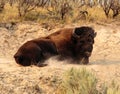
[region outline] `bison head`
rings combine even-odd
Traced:
[[[84,26],[82,27],[75,28],[75,29],[72,35],[72,41],[74,45],[74,52],[75,56],[81,60],[81,63],[84,59],[84,62],[82,63],[86,64],[89,63],[88,57],[89,58],[91,54],[93,49],[94,39],[96,35],[96,31],[95,33],[94,30],[90,27]]]

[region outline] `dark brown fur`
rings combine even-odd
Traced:
[[[84,64],[88,64],[89,62],[89,58],[92,52],[93,48],[94,40],[94,36],[95,38],[96,34],[92,28],[90,27],[83,26],[83,27],[74,28],[70,28],[62,29],[46,37],[46,39],[50,39],[53,43],[54,42],[57,48],[58,52],[61,56],[61,58],[71,58],[79,62],[81,61],[82,63],[82,60]],[[81,37],[79,38],[74,36],[73,31],[77,36]],[[84,62],[83,60],[84,58]]]
[[[46,39],[34,39],[36,40],[32,40],[25,43],[19,48],[17,52],[14,56],[16,63],[17,63],[24,66],[28,66],[32,64],[33,64],[37,65],[39,61],[40,62],[42,63],[44,60],[53,55],[56,55],[57,53],[57,51],[54,43],[52,42],[50,41],[52,40]]]
[[[63,30],[59,30],[59,31],[52,34],[46,37],[46,38],[52,40],[50,41],[54,42],[59,53],[60,54],[64,55],[65,53],[65,55],[69,54],[70,55],[71,54],[72,56],[71,50],[72,52],[72,45],[73,47],[71,39],[72,33],[72,29],[61,29]]]

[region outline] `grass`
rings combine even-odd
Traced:
[[[71,69],[64,74],[66,75],[64,75],[62,83],[58,86],[58,88],[56,92],[56,94],[120,94],[120,86],[115,83],[113,80],[113,83],[109,86],[104,85],[106,84],[102,84],[100,88],[102,89],[98,89],[98,81],[94,74],[90,72],[85,69],[75,69],[73,68]]]
[[[71,70],[67,71],[63,80],[63,81],[60,86],[59,86],[56,94],[99,94],[97,89],[96,88],[97,84],[97,80],[93,74],[87,71],[85,70],[87,69],[77,70],[79,69],[74,69],[72,68]]]
[[[16,5],[12,7],[8,4],[6,4],[5,8],[2,12],[1,14],[0,12],[0,22],[16,22],[20,20],[18,16],[18,12],[16,6]]]
[[[89,13],[88,12],[89,16],[88,14],[88,20],[90,21],[94,20],[95,22],[95,20],[99,21],[103,21],[108,19],[106,17],[103,10],[101,9],[103,8],[97,7],[92,7],[94,8],[89,8],[87,9]]]
[[[111,84],[108,88],[107,86],[106,93],[107,94],[120,94],[120,86],[114,81],[113,80]]]

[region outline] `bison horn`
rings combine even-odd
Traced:
[[[97,33],[98,32],[94,32],[94,37],[96,37]]]

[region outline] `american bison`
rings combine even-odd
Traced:
[[[14,56],[16,63],[17,63],[24,66],[29,66],[33,64],[36,65],[37,65],[39,61],[40,63],[40,64],[46,59],[49,57],[57,54],[57,51],[54,43],[52,42],[50,41],[52,40],[46,39],[35,39],[30,41],[29,41],[25,43],[19,48],[17,52]]]
[[[91,54],[93,49],[94,39],[96,35],[96,33],[91,27],[83,26],[82,27],[70,28],[68,28],[62,29],[54,33],[49,35],[46,37],[41,38],[32,40],[27,42],[20,47],[17,52],[14,56],[16,62],[21,65],[25,66],[29,66],[29,65],[33,64],[37,65],[40,60],[41,62],[45,60],[49,57],[53,55],[58,55],[63,59],[70,58],[77,61],[77,63],[89,64],[89,58]]]
[[[94,39],[96,35],[96,31],[95,33],[94,31],[91,27],[83,26],[82,27],[70,28],[62,29],[46,37],[46,39],[50,39],[51,41],[55,43],[58,53],[59,55],[60,53],[61,58],[72,58],[74,60],[78,61],[78,63],[82,62],[84,64],[88,64],[89,62],[89,58],[91,54],[93,49]]]

